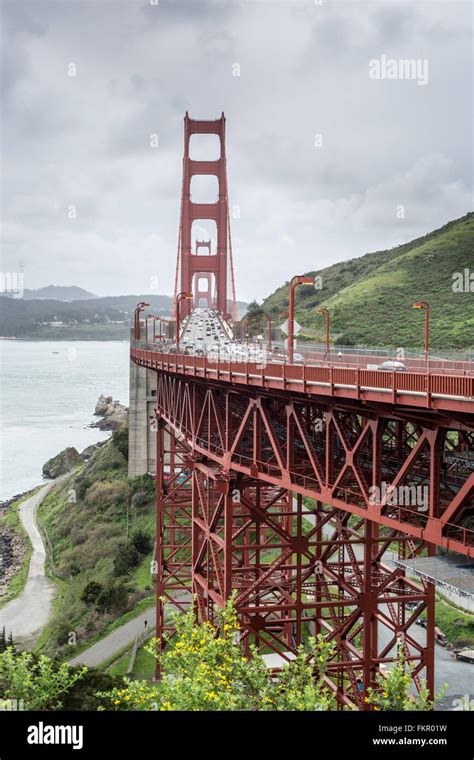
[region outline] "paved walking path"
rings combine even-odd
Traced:
[[[20,595],[0,609],[0,630],[4,627],[7,635],[11,632],[15,641],[30,645],[34,642],[49,619],[51,612],[52,602],[56,592],[56,587],[53,581],[45,575],[45,550],[41,536],[36,523],[36,514],[38,507],[51,489],[61,479],[57,478],[54,482],[46,484],[35,494],[21,504],[19,510],[20,519],[31,541],[32,551],[26,584]]]
[[[135,618],[117,628],[102,639],[68,661],[70,665],[76,665],[81,664],[91,667],[99,665],[121,650],[128,644],[132,645],[136,635],[142,633],[145,629],[145,619],[147,622],[147,631],[154,627],[155,623],[156,607],[151,606]]]

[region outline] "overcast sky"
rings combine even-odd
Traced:
[[[432,2],[303,0],[235,2],[170,0],[58,0],[54,2],[3,0],[2,162],[3,272],[17,272],[20,258],[25,263],[25,288],[75,284],[101,295],[151,292],[157,277],[157,291],[172,293],[179,217],[184,112],[195,118],[214,119],[224,111],[227,119],[227,159],[230,203],[240,208],[231,223],[238,299],[263,298],[290,276],[410,240],[472,210],[472,5],[468,2]],[[368,62],[382,57],[419,60],[426,79],[372,79]],[[159,147],[150,146],[150,135],[158,134]]]

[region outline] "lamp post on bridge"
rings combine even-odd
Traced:
[[[162,317],[153,315],[154,324],[153,331],[153,342],[156,343],[156,341],[157,337],[162,340],[162,325],[161,323]],[[156,325],[157,321],[160,321],[159,335],[157,336],[156,331]]]
[[[180,322],[180,305],[183,300],[188,300],[193,299],[193,294],[185,291],[181,291],[177,296],[176,301],[176,353],[180,352],[179,351],[179,344]]]
[[[149,306],[149,304],[144,302],[139,302],[135,308],[134,317],[134,336],[136,340],[140,340],[140,314],[143,310],[145,308]]]
[[[268,326],[268,338],[267,345],[268,343],[268,348],[271,352],[272,348],[272,323],[271,318],[268,314],[264,314],[264,318],[267,320]]]
[[[426,370],[428,369],[429,355],[429,304],[425,301],[421,301],[413,304],[413,308],[418,309],[425,309],[425,320],[424,343],[424,352],[425,366]]]
[[[155,320],[156,319],[154,315],[148,314],[145,319],[145,339],[147,343],[148,341],[148,320],[153,319],[151,320]]]
[[[322,307],[317,309],[317,313],[325,317],[326,327],[326,357],[329,356],[329,329],[330,315],[328,309]]]
[[[313,284],[314,286],[315,281],[314,277],[300,276],[295,276],[290,280],[289,291],[289,310],[288,333],[288,359],[290,364],[293,364],[294,352],[294,293],[295,289],[298,285],[309,284]]]
[[[163,317],[160,317],[160,327],[161,337],[165,339],[169,339],[170,337],[170,328],[171,320],[167,319]],[[163,325],[164,322],[164,327]]]

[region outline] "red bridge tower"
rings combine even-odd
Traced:
[[[211,303],[212,283],[214,280],[216,293],[215,308],[224,315],[228,315],[227,292],[227,270],[229,218],[226,167],[225,140],[225,117],[223,112],[220,119],[208,121],[191,119],[186,111],[184,122],[184,148],[180,235],[177,258],[181,260],[180,291],[194,292],[196,306],[200,297],[207,297],[209,307]],[[217,134],[220,141],[220,157],[216,160],[192,160],[189,153],[190,139],[193,134]],[[215,203],[194,203],[191,199],[191,178],[196,175],[216,176],[218,181],[218,197]],[[216,223],[217,233],[216,250],[212,250],[211,242],[192,241],[192,225],[195,220],[212,220]],[[200,293],[198,283],[200,278],[208,280],[208,292]],[[188,301],[182,304],[183,314],[189,313],[192,304]],[[207,254],[200,253],[201,248],[207,248]],[[195,242],[195,252],[192,251]]]

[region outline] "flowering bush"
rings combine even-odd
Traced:
[[[0,709],[5,709],[5,705],[11,700],[22,702],[24,710],[56,710],[61,708],[60,696],[65,696],[78,681],[82,679],[88,669],[84,667],[71,672],[67,663],[57,664],[44,655],[37,657],[28,652],[16,653],[12,647],[8,647],[5,651],[0,654]]]
[[[112,710],[207,711],[324,711],[337,709],[335,697],[326,685],[324,679],[328,664],[335,653],[335,644],[326,642],[324,635],[309,639],[306,646],[301,646],[295,658],[281,669],[279,673],[272,673],[256,647],[251,647],[249,658],[242,656],[240,629],[231,597],[223,611],[219,613],[218,630],[208,622],[196,624],[192,608],[184,615],[172,614],[175,632],[172,636],[166,637],[167,647],[157,655],[157,639],[152,640],[146,648],[160,661],[161,681],[152,686],[144,682],[124,679],[124,687],[99,695],[107,699]],[[413,672],[407,663],[403,647],[399,644],[397,660],[387,674],[377,675],[377,688],[367,690],[365,700],[375,711],[406,710],[429,710],[433,708],[424,685],[416,697],[409,693],[413,682]]]
[[[157,640],[152,640],[146,649],[159,658],[162,677],[160,683],[153,686],[125,679],[124,686],[109,693],[111,709],[205,711],[310,710],[326,710],[335,708],[334,698],[322,681],[326,664],[332,653],[332,647],[320,639],[311,639],[307,648],[301,648],[296,658],[278,674],[272,674],[256,648],[252,646],[250,658],[242,656],[239,627],[232,599],[220,614],[219,634],[208,621],[196,626],[192,609],[183,615],[174,616],[175,634],[169,638],[167,647],[160,655],[156,655]]]
[[[383,674],[377,674],[378,689],[368,688],[365,702],[372,704],[375,711],[425,711],[433,709],[433,703],[429,698],[429,692],[424,683],[416,696],[409,693],[413,682],[413,670],[407,662],[403,646],[399,641],[398,648],[398,657],[392,668]]]

